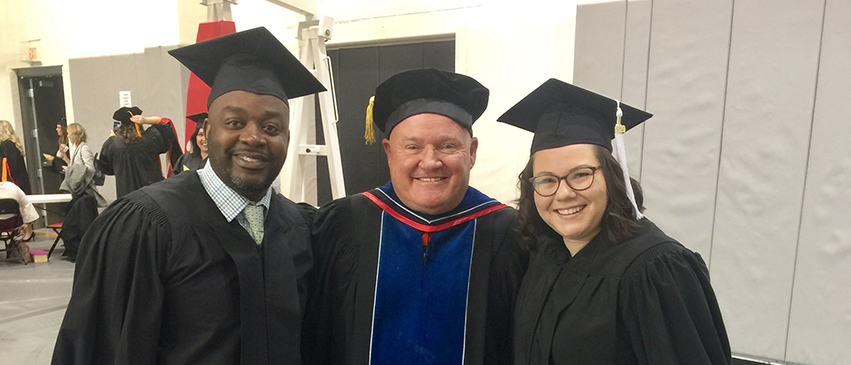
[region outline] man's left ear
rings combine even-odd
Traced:
[[[472,137],[470,149],[471,161],[471,168],[475,165],[476,157],[476,153],[478,145],[478,140],[476,137]]]

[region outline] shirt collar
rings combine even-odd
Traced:
[[[242,196],[225,184],[213,170],[208,160],[202,168],[197,171],[202,184],[207,192],[227,221],[230,222],[240,214],[248,204],[255,204],[264,206],[268,212],[272,192],[271,188],[267,189],[266,193],[260,201],[255,203]]]

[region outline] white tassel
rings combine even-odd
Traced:
[[[642,219],[644,216],[639,210],[636,202],[630,179],[626,155],[626,150],[624,145],[623,136],[626,128],[621,124],[621,120],[623,113],[618,100],[617,102],[617,123],[615,129],[615,143],[614,147],[615,153],[615,158],[620,165],[623,173],[627,194],[629,199],[633,206],[635,215],[638,220]]]

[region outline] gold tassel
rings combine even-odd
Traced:
[[[373,124],[373,114],[374,100],[374,96],[371,96],[366,110],[365,129],[364,137],[365,139],[365,144],[370,145],[375,143],[375,136]]]
[[[140,129],[139,124],[135,123],[133,123],[135,127],[136,132],[138,137],[141,137],[141,133]],[[128,111],[128,115],[129,113],[131,117],[134,116],[132,112]]]
[[[621,123],[622,115],[623,113],[621,108],[620,107],[620,103],[621,102],[617,101],[616,120],[615,133],[618,134],[624,134],[626,131],[626,127]]]

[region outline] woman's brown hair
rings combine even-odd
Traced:
[[[115,132],[115,134],[121,138],[125,143],[131,143],[135,141],[141,137],[137,134],[135,124],[131,122],[132,123],[121,123]]]

